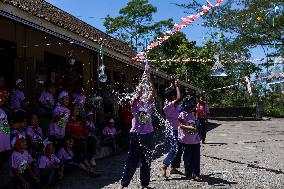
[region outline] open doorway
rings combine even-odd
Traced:
[[[13,87],[13,82],[15,78],[14,66],[14,62],[17,56],[16,43],[11,42],[6,40],[0,39],[0,76],[4,76],[6,82],[6,86],[9,90],[10,89]]]

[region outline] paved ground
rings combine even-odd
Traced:
[[[157,169],[164,156],[163,150],[165,145],[160,145],[156,148],[155,157],[152,166],[152,170],[151,187],[158,189],[163,188],[180,188],[240,188],[244,189],[253,188],[262,188],[273,189],[284,188],[284,119],[274,119],[270,121],[212,121],[211,129],[208,133],[208,137],[207,144],[203,145],[201,151],[202,155],[201,172],[205,181],[202,183],[197,183],[189,180],[185,180],[182,176],[178,176],[170,177],[169,180],[165,180],[159,176]],[[99,166],[105,170],[105,175],[100,178],[94,179],[86,177],[81,174],[76,173],[75,177],[72,173],[66,178],[64,183],[60,184],[59,188],[66,189],[75,189],[116,188],[120,178],[126,154],[125,154],[99,161]],[[139,179],[139,172],[137,171],[129,188],[140,188]]]
[[[219,189],[229,188],[248,189],[252,188],[275,189],[279,189],[284,188],[284,119],[274,119],[270,121],[213,121],[208,134],[207,144],[202,145],[201,170],[205,182],[201,183],[197,183],[186,179],[181,176],[170,177],[168,181],[159,176],[158,168],[165,154],[166,146],[157,139],[159,145],[156,147],[152,168],[151,187],[158,189],[162,188],[165,189],[200,188]],[[64,181],[56,188],[65,189],[89,189],[112,188],[116,188],[119,181],[126,156],[126,154],[121,155],[98,161],[99,167],[105,170],[105,175],[100,178],[90,178],[81,173],[77,172],[67,174]],[[139,172],[137,171],[129,188],[136,189],[140,187],[139,180]]]

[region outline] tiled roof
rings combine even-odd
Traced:
[[[58,8],[43,0],[0,0],[5,3],[12,5],[22,10],[27,12],[32,15],[38,17],[58,26],[63,28],[90,40],[98,43],[102,43],[101,39],[105,39],[104,44],[109,48],[126,55],[129,56],[133,55],[136,52],[126,44],[118,40],[114,39],[110,36],[103,32],[84,22],[80,20],[66,12]]]

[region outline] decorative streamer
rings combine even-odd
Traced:
[[[214,6],[207,0],[207,6],[203,5],[202,7],[202,11],[195,15],[190,15],[185,18],[181,18],[180,23],[178,24],[174,24],[173,28],[172,29],[165,32],[163,37],[158,38],[149,45],[147,47],[144,51],[145,52],[140,52],[133,58],[133,61],[135,61],[140,58],[143,57],[142,60],[149,51],[150,50],[160,45],[170,37],[187,26],[188,25],[192,23],[209,11],[211,9],[214,7],[219,6],[222,2],[224,0],[216,0],[217,3]]]
[[[105,67],[103,63],[103,55],[104,57],[103,49],[103,45],[101,45],[100,52],[100,58],[101,64],[99,68],[99,80],[101,83],[105,83],[107,80],[107,75],[105,73]]]
[[[229,61],[233,61],[234,63],[249,62],[257,63],[266,62],[270,62],[274,61],[278,64],[280,64],[284,63],[284,57],[279,56],[277,57],[258,58],[246,59],[248,58],[242,58],[232,59],[234,60],[226,59],[220,61],[222,62]],[[185,58],[167,59],[156,59],[158,60],[152,59],[146,61],[151,62],[156,62],[167,63],[171,63],[190,62],[194,62],[205,63],[214,61],[214,59],[206,58],[191,57],[189,58]],[[145,58],[141,57],[137,59],[136,58],[135,62],[145,62]]]

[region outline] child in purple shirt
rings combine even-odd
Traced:
[[[173,81],[172,86],[166,89],[165,91],[165,95],[166,99],[164,109],[163,108],[166,118],[166,136],[168,140],[170,143],[171,148],[166,158],[164,159],[163,164],[160,168],[160,170],[165,178],[166,177],[167,177],[166,173],[168,166],[172,165],[171,166],[171,169],[170,174],[182,174],[181,172],[176,169],[180,167],[180,166],[182,151],[182,145],[179,143],[178,138],[178,133],[179,121],[178,117],[179,115],[179,111],[178,107],[181,100],[180,90],[178,85],[178,81],[174,80]]]
[[[72,136],[68,135],[65,135],[64,139],[63,137],[63,147],[61,147],[57,154],[57,156],[64,165],[64,170],[68,169],[67,170],[69,171],[77,167],[82,170],[86,173],[91,177],[97,177],[101,175],[102,175],[103,172],[101,171],[95,170],[91,167],[87,161],[81,162],[76,161],[74,158],[74,154],[72,149],[73,147],[73,140]]]
[[[117,152],[118,146],[118,134],[115,127],[114,126],[115,122],[114,124],[114,119],[110,118],[108,121],[107,126],[103,129],[102,134],[103,132],[103,144],[110,146],[112,149],[113,154],[116,150]]]
[[[42,92],[38,100],[40,106],[39,111],[39,112],[41,115],[45,115],[51,113],[52,110],[55,104],[54,99],[55,89],[52,83],[47,83],[46,85],[46,89],[43,91]]]
[[[44,185],[50,186],[54,186],[59,180],[63,179],[63,175],[64,167],[60,160],[57,157],[54,153],[55,153],[55,149],[52,143],[46,139],[47,140],[43,141],[44,147],[44,155],[42,155],[39,159],[39,163],[38,165],[41,182]]]
[[[73,168],[75,164],[74,155],[72,148],[73,148],[73,140],[72,136],[68,135],[65,135],[64,139],[63,137],[63,147],[60,148],[57,154],[57,156],[64,165],[64,169],[67,170],[65,169]]]
[[[152,84],[150,84],[150,75],[148,70],[146,70],[143,75],[142,80],[137,89],[135,93],[136,94],[134,98],[131,103],[133,117],[132,122],[132,127],[130,131],[130,138],[128,156],[127,160],[125,164],[120,186],[117,188],[121,189],[128,186],[134,174],[139,163],[141,164],[140,169],[140,176],[141,184],[142,188],[148,188],[150,181],[150,172],[152,153],[152,137],[153,127],[152,123],[151,116],[152,109],[154,105],[154,94]],[[144,90],[146,86],[150,90]]]
[[[13,153],[12,153],[10,162],[11,164],[13,181],[18,187],[23,188],[32,189],[39,188],[39,180],[38,178],[32,170],[31,165],[33,161],[33,159],[27,150],[26,142],[24,137],[20,135],[16,135],[13,139],[11,143],[14,149]]]
[[[34,113],[29,116],[28,121],[30,126],[27,127],[27,132],[26,130],[27,136],[27,143],[30,151],[34,158],[35,158],[39,155],[38,154],[42,152],[43,146],[42,141],[43,143],[43,134],[42,130],[39,126],[39,121],[37,116],[38,115]]]
[[[183,111],[181,112],[179,116],[180,126],[178,130],[178,137],[180,142],[182,143],[184,151],[184,164],[186,177],[191,178],[199,182],[203,180],[200,177],[200,137],[195,124],[196,119],[192,111],[192,110],[191,106],[187,105],[185,105]]]
[[[26,101],[26,98],[23,91],[24,89],[24,84],[23,80],[19,79],[16,82],[16,87],[12,92],[10,95],[10,102],[11,106],[15,113],[18,113],[18,111],[23,110],[22,104],[25,104],[22,102]]]
[[[55,144],[56,147],[61,143],[62,139],[65,135],[65,131],[66,123],[68,122],[70,114],[70,110],[67,108],[69,103],[69,97],[67,92],[63,91],[59,94],[58,101],[59,101],[55,107],[52,113],[52,119],[48,132],[50,137],[49,137]]]
[[[6,151],[10,150],[10,127],[8,121],[6,112],[2,109],[6,102],[6,98],[8,97],[8,93],[1,91],[0,94],[0,156],[2,156],[2,154],[8,152]]]
[[[14,127],[11,132],[11,136],[13,137],[17,134],[19,134],[25,137],[26,139],[26,131],[27,125],[27,121],[26,117],[24,117],[20,115],[18,115],[14,120]]]
[[[98,140],[96,135],[97,129],[95,126],[94,120],[95,118],[95,114],[93,112],[89,112],[87,115],[87,119],[85,124],[87,132],[87,137],[88,151],[88,155],[90,159],[90,164],[94,166],[96,166],[95,155],[96,155],[97,145],[97,140]]]

